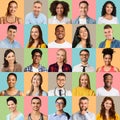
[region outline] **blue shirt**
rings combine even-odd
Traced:
[[[111,47],[109,48],[120,48],[120,41],[115,39],[113,39],[111,43]],[[104,41],[99,44],[99,48],[105,48],[105,46],[106,40]]]
[[[40,13],[38,17],[35,17],[33,13],[34,12],[31,12],[27,14],[25,18],[25,24],[47,24],[47,19],[45,15],[41,13]]]
[[[21,47],[19,43],[15,40],[13,42],[9,42],[11,41],[7,38],[5,39],[4,40],[0,42],[0,48],[20,48]]]
[[[71,117],[68,119],[67,115],[65,114],[67,113],[60,114],[62,115],[58,115],[55,113],[53,114],[52,114],[48,116],[48,120],[66,120],[71,120]]]
[[[24,120],[24,117],[22,113],[21,113],[13,120]],[[10,120],[11,114],[8,114],[6,118],[6,120]]]

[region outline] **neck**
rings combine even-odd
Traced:
[[[18,111],[16,110],[11,113],[14,114],[18,113]]]
[[[111,67],[111,64],[106,64],[108,65],[103,65],[106,67]]]
[[[34,111],[34,110],[30,113],[36,115],[40,114],[40,113],[39,109],[38,111]]]
[[[56,39],[55,42],[61,44],[65,42],[65,40],[63,39]]]
[[[104,86],[104,87],[107,91],[111,90],[112,87],[110,86],[111,87]]]
[[[14,65],[14,63],[9,63],[9,67],[13,67]]]
[[[34,91],[39,91],[39,87],[34,87]]]
[[[80,18],[86,18],[88,16],[85,15],[81,15]]]
[[[88,62],[82,62],[80,63],[84,66],[88,64]]]
[[[6,90],[13,91],[17,89],[14,87],[10,87]]]
[[[7,38],[10,42],[11,44],[14,40],[15,39],[11,39],[7,37]]]
[[[36,68],[40,67],[39,66],[39,64],[37,63],[33,63],[32,66]]]
[[[59,19],[63,19],[64,16],[62,14],[60,15],[56,15],[56,18]]]
[[[61,115],[63,112],[63,110],[60,110],[56,112],[58,114],[56,115]]]

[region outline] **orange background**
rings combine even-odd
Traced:
[[[24,20],[24,0],[14,0],[18,3],[18,7],[15,14],[17,15],[15,16],[22,18],[22,24]],[[2,16],[6,16],[5,15],[7,11],[7,8],[8,4],[11,0],[0,0],[0,17]]]
[[[111,64],[116,67],[120,69],[120,49],[116,48],[114,48],[115,53],[114,51],[113,56]],[[102,48],[98,48],[97,50],[96,48],[96,69],[99,67],[103,66],[104,64],[102,51],[103,49]]]
[[[96,114],[96,97],[94,96],[87,96],[87,97],[89,100],[88,111],[92,112]],[[72,96],[72,111],[73,115],[74,113],[79,111],[80,110],[79,107],[79,102],[80,96],[78,97]]]
[[[48,43],[53,42],[55,39],[56,41],[55,31],[55,27],[58,25],[52,25],[54,24],[50,25],[52,24],[48,25]],[[70,24],[65,24],[63,25],[65,29],[65,38],[64,39],[69,42],[72,43],[72,25]]]
[[[26,96],[26,92],[30,90],[31,82],[31,80],[32,76],[36,73],[32,72],[24,72],[24,93]],[[48,89],[48,73],[46,72],[41,72],[43,73],[39,73],[42,75],[43,79],[42,89],[46,91],[47,93]]]

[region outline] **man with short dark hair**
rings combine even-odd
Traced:
[[[42,51],[39,49],[34,49],[31,53],[33,61],[33,63],[25,68],[24,71],[25,72],[47,72],[47,69],[43,66],[40,65],[40,61],[42,57]]]
[[[99,48],[120,48],[120,41],[115,39],[113,36],[113,30],[111,25],[108,24],[104,26],[104,35],[106,39],[99,44]]]
[[[89,4],[88,3],[88,2],[83,0],[83,2],[82,0],[79,4],[80,16],[73,21],[73,24],[94,24],[97,22],[95,20],[91,18],[87,15],[88,11]]]
[[[88,111],[89,99],[86,97],[81,97],[79,100],[79,105],[80,111],[75,113],[75,114],[72,115],[72,120],[95,120],[95,114],[91,112]]]
[[[0,42],[0,48],[20,48],[21,47],[19,43],[18,44],[17,40],[15,40],[16,35],[17,31],[17,26],[13,25],[9,25],[7,29],[7,36],[4,40]]]

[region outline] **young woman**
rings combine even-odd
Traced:
[[[17,10],[18,6],[18,3],[15,1],[13,0],[8,3],[7,11],[5,17],[2,17],[0,21],[1,21],[1,24],[22,24],[22,19],[16,16],[15,14]]]
[[[101,16],[98,20],[98,24],[118,24],[119,23],[117,18],[116,15],[116,8],[115,4],[111,1],[107,1],[103,6]]]
[[[118,68],[111,65],[112,60],[113,56],[114,50],[110,48],[105,48],[105,50],[104,48],[102,52],[103,54],[103,58],[105,65],[104,65],[101,67],[97,68],[97,72],[119,72],[119,69]]]
[[[1,70],[3,72],[22,72],[22,67],[18,62],[17,64],[16,59],[15,52],[11,49],[7,49],[4,54],[4,61],[3,66]]]
[[[56,63],[50,65],[48,71],[49,72],[72,72],[72,68],[69,64],[65,63],[67,62],[67,53],[65,49],[58,49],[57,53],[55,54],[57,54],[56,59],[57,59]]]
[[[90,34],[88,28],[84,25],[77,27],[74,37],[72,45],[73,48],[91,48],[90,38]]]
[[[2,91],[0,95],[3,96],[23,96],[23,94],[22,91],[21,93],[19,89],[18,91],[15,87],[17,80],[17,75],[14,73],[9,73],[7,77],[7,79],[8,89],[3,91]]]
[[[115,112],[115,107],[113,99],[110,97],[105,97],[102,102],[101,107],[100,113],[98,114],[96,119],[99,120],[120,120],[120,119],[119,115]]]
[[[29,44],[28,42],[27,48],[47,48],[47,45],[44,43],[43,38],[42,31],[39,25],[36,25],[32,26],[30,33]]]
[[[39,73],[35,73],[32,78],[31,81],[31,87],[29,91],[28,91],[26,95],[29,96],[47,96],[47,94],[42,88],[43,79],[41,74]]]
[[[22,113],[17,110],[17,99],[14,97],[11,97],[7,98],[7,103],[8,107],[11,112],[11,113],[7,115],[6,120],[24,120],[24,117]]]
[[[50,10],[52,17],[48,19],[48,23],[51,24],[70,24],[71,22],[71,20],[66,16],[68,16],[69,8],[69,4],[67,2],[63,1],[53,1],[50,6]]]
[[[87,73],[83,73],[80,75],[79,82],[79,86],[75,88],[73,88],[72,95],[77,96],[95,96],[95,94],[93,90],[91,90],[90,83],[90,79],[88,74]]]

